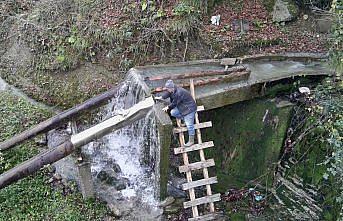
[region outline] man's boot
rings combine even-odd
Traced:
[[[188,142],[183,146],[187,147],[192,146],[194,143],[194,135],[189,135],[189,139]]]

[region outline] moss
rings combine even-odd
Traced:
[[[211,120],[213,123],[213,128],[204,132],[204,140],[213,140],[215,144],[215,148],[206,150],[206,156],[209,158],[214,158],[216,162],[216,169],[219,180],[219,184],[215,186],[216,191],[222,192],[226,191],[228,187],[242,187],[249,181],[253,180],[262,176],[262,180],[272,183],[268,176],[269,170],[273,169],[273,165],[278,159],[287,127],[290,114],[290,107],[278,109],[274,103],[266,100],[257,99],[251,101],[243,102],[232,105],[207,112],[201,121],[207,121]]]

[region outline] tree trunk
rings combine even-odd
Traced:
[[[63,124],[70,120],[70,119],[87,110],[98,107],[101,104],[112,98],[117,92],[118,86],[102,94],[90,99],[83,103],[75,107],[65,111],[41,123],[1,143],[0,144],[0,151],[6,150],[31,138],[41,133],[46,132]]]

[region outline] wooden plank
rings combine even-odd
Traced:
[[[213,213],[209,213],[211,214],[207,214],[205,215],[192,218],[189,218],[188,221],[207,221],[216,220],[217,218],[217,214]]]
[[[194,188],[192,188],[188,190],[189,194],[189,198],[192,200],[195,200],[195,193]],[[182,155],[184,163],[184,165],[189,165],[189,161],[187,153],[183,153]],[[192,213],[193,217],[197,217],[199,216],[198,209],[196,206],[193,206],[192,209]],[[185,143],[184,135],[183,133],[179,133],[179,138],[180,144],[182,147]],[[192,182],[192,177],[191,172],[186,172],[186,178],[187,182]],[[180,127],[181,123],[181,120],[177,119],[176,121],[178,126]]]
[[[194,128],[196,129],[200,129],[205,128],[212,127],[212,123],[210,120],[209,122],[205,122],[197,124],[194,124]],[[179,128],[174,128],[173,131],[175,133],[179,133],[188,131],[187,128],[188,127],[177,127]]]
[[[189,73],[185,73],[170,75],[163,75],[147,77],[143,80],[148,81],[158,81],[170,79],[174,80],[185,79],[196,78],[213,76],[224,75],[228,75],[232,73],[246,71],[247,69],[245,66],[241,65],[233,67],[226,69],[209,70],[194,72]],[[220,64],[225,66],[228,65],[232,65],[233,62],[237,62],[232,60],[233,61],[224,61]]]
[[[184,165],[179,167],[179,171],[180,173],[191,172],[189,171],[205,168],[215,166],[215,163],[213,159],[209,159],[209,160],[193,163],[192,163],[188,165]]]
[[[188,152],[194,151],[202,149],[207,149],[205,148],[213,147],[214,145],[213,141],[209,141],[209,142],[202,143],[200,144],[196,144],[189,147],[184,147],[174,148],[174,153],[175,155]]]
[[[213,184],[218,183],[217,178],[218,177],[210,177],[212,178],[203,179],[195,181],[188,183],[186,183],[182,184],[182,189],[184,190],[188,190],[188,189],[202,186],[209,185]]]
[[[191,94],[194,100],[195,100],[195,93],[194,82],[192,78],[190,81],[190,88]],[[196,132],[199,145],[200,144],[202,143],[202,138],[200,129],[197,129]],[[201,161],[205,161],[206,160],[203,149],[200,149],[199,152],[200,157]],[[211,185],[206,185],[206,192],[208,196],[212,195]],[[205,179],[208,179],[209,177],[208,170],[207,168],[203,168],[203,175]],[[215,212],[215,208],[213,203],[208,204],[210,208],[210,212]],[[198,124],[199,124],[198,112],[195,115],[195,123]]]
[[[207,196],[199,198],[196,199],[192,201],[188,201],[183,203],[184,207],[184,208],[188,208],[194,206],[196,206],[204,204],[216,202],[221,200],[219,192],[218,194],[210,195],[212,196]]]
[[[93,140],[102,137],[107,134],[114,130],[120,129],[125,125],[129,125],[138,120],[145,117],[148,112],[152,109],[155,103],[152,97],[149,97],[144,100],[123,111],[123,113],[114,116],[102,122],[83,131],[75,135],[71,136],[70,140],[76,148],[87,144]]]
[[[199,79],[195,81],[194,85],[197,86],[204,86],[212,84],[223,83],[230,83],[248,79],[250,75],[251,71],[250,70],[246,70],[248,71],[236,72],[232,73],[228,75],[220,76],[211,78],[203,79]],[[163,87],[158,87],[153,89],[152,89],[151,93],[156,93],[161,92],[167,90]],[[186,88],[190,87],[190,84],[188,83],[180,83],[176,84],[181,87]]]

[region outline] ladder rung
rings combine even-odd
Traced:
[[[205,109],[203,105],[199,106],[197,106],[197,112],[204,111]]]
[[[213,141],[208,141],[210,142],[205,142],[201,144],[196,144],[189,147],[184,147],[174,148],[174,154],[179,154],[188,152],[197,150],[204,149],[211,147],[215,146],[214,145]]]
[[[184,202],[183,205],[184,203],[184,208],[188,208],[194,206],[196,206],[204,204],[211,203],[215,202],[220,201],[221,197],[220,199],[220,194],[218,194],[220,193],[216,194],[195,199],[196,200]]]
[[[186,165],[180,166],[179,168],[179,172],[182,173],[188,172],[194,170],[205,168],[213,166],[215,166],[215,163],[213,159],[207,159],[209,160],[193,163]]]
[[[205,128],[212,127],[212,123],[210,120],[209,122],[205,122],[197,124],[194,124],[194,128],[196,129],[200,129]],[[177,127],[179,128],[174,128],[173,132],[176,133],[186,132],[187,131],[187,127]]]
[[[215,220],[217,218],[217,214],[213,213],[209,214],[207,214],[205,215],[192,218],[189,218],[188,221],[208,221]]]
[[[212,178],[203,179],[182,184],[183,191],[184,190],[186,190],[197,187],[202,186],[213,184],[217,183],[218,181],[217,182],[217,177],[210,177]]]

